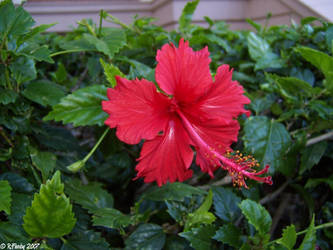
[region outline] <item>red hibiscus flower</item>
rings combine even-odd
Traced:
[[[159,186],[168,182],[183,181],[192,176],[192,170],[189,169],[194,156],[193,147],[196,152],[196,162],[202,170],[213,177],[213,173],[219,166],[227,170],[232,177],[234,184],[246,187],[244,177],[271,184],[271,177],[259,177],[268,171],[268,166],[257,173],[254,169],[258,163],[251,157],[232,152],[229,147],[233,142],[237,141],[239,125],[235,118],[242,113],[249,113],[244,108],[244,104],[249,104],[250,100],[245,96],[242,86],[236,81],[232,81],[232,72],[227,64],[220,66],[213,81],[209,67],[210,61],[208,47],[196,52],[189,47],[188,42],[181,39],[177,48],[172,44],[166,44],[157,53],[156,81],[162,91],[157,90],[153,83],[144,79],[127,80],[127,79],[116,76],[117,87],[108,89],[107,93],[109,101],[102,101],[103,110],[111,116],[104,123],[112,128],[117,128],[116,134],[121,141],[130,144],[136,144],[145,139],[136,170],[138,171],[137,178],[144,177],[144,182],[151,182],[156,181]]]

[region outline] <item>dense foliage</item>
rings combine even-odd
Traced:
[[[328,250],[333,244],[333,173],[332,169],[333,145],[329,139],[333,134],[333,25],[311,17],[303,19],[301,25],[264,27],[249,20],[255,31],[233,31],[223,22],[215,22],[206,17],[208,29],[190,23],[198,1],[188,2],[180,19],[178,31],[169,32],[153,24],[153,18],[135,18],[130,26],[101,10],[99,26],[87,20],[80,21],[78,27],[64,35],[44,33],[51,25],[33,27],[34,21],[26,11],[6,0],[0,3],[0,222],[0,243],[38,243],[45,249],[192,249],[313,249],[317,246]],[[252,111],[251,117],[242,116],[239,120],[242,127],[237,144],[232,149],[254,155],[261,165],[269,164],[274,183],[270,186],[248,181],[249,189],[233,188],[230,179],[223,170],[218,170],[214,179],[200,172],[193,162],[195,176],[187,182],[167,184],[160,188],[153,184],[144,184],[142,180],[132,180],[135,176],[135,168],[141,145],[127,145],[119,141],[112,130],[103,125],[107,115],[101,108],[101,101],[106,99],[106,89],[115,86],[115,75],[125,76],[129,79],[144,78],[154,81],[155,56],[158,49],[168,41],[177,44],[181,36],[190,41],[190,46],[197,50],[207,45],[212,59],[211,72],[215,72],[218,65],[227,64],[234,68],[234,78],[242,84],[252,102],[247,108]],[[102,26],[106,21],[118,24],[120,28],[109,28]]]

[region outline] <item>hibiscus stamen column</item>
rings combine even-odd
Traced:
[[[244,156],[237,151],[233,153],[227,150],[225,155],[223,155],[218,152],[204,141],[196,131],[184,114],[178,109],[176,109],[176,112],[179,116],[184,126],[190,137],[193,141],[197,147],[198,153],[202,154],[209,163],[215,167],[220,166],[224,169],[227,170],[232,178],[234,185],[243,186],[247,188],[247,186],[244,179],[249,178],[263,183],[272,184],[272,180],[271,176],[266,177],[262,177],[258,176],[268,172],[269,167],[268,164],[265,168],[258,172],[252,168],[259,166],[256,160],[251,156]]]

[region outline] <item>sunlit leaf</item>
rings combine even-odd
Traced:
[[[282,239],[281,237],[277,242],[278,243],[284,246],[288,249],[292,249],[296,242],[296,238],[297,238],[295,227],[294,225],[291,225],[283,229]]]
[[[178,234],[182,237],[186,238],[190,243],[191,247],[192,247],[197,250],[203,250],[212,249],[212,242],[211,238],[214,236],[215,232],[215,227],[212,225],[207,225],[197,228],[192,228],[191,231],[185,232]]]
[[[69,123],[73,123],[74,126],[91,125],[97,125],[102,126],[104,122],[108,115],[102,110],[101,105],[101,100],[107,100],[106,93],[106,87],[102,85],[94,85],[84,88],[80,89],[65,97],[61,99],[59,104],[53,106],[53,110],[43,119],[46,121],[50,120],[61,121],[65,124]]]
[[[256,202],[248,199],[246,199],[241,202],[239,206],[241,208],[242,212],[245,216],[250,224],[252,224],[261,235],[263,235],[269,232],[272,222],[271,216],[268,212],[263,206]]]
[[[24,222],[23,227],[26,232],[32,237],[39,238],[45,237],[52,238],[58,238],[71,232],[76,222],[69,199],[63,194],[64,186],[61,182],[60,177],[60,173],[58,170],[52,178],[52,179],[41,185],[40,192],[35,194],[31,207],[27,207],[26,214],[23,218]]]

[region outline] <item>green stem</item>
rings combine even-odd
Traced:
[[[100,10],[100,19],[99,24],[98,37],[100,37],[102,29],[102,25],[103,15],[104,11],[102,10]]]
[[[80,49],[71,49],[73,50],[69,50],[61,51],[50,54],[50,57],[52,57],[63,54],[77,52],[81,52],[84,50]]]
[[[107,128],[99,139],[95,145],[91,150],[85,157],[83,160],[80,160],[74,163],[67,167],[67,169],[75,173],[76,172],[77,172],[82,168],[83,168],[85,164],[92,155],[96,150],[110,129],[111,128]]]
[[[316,230],[322,229],[324,228],[333,227],[333,222],[330,222],[326,223],[319,225],[313,228]],[[310,229],[306,229],[297,233],[296,234],[297,236],[307,233],[307,231]],[[273,244],[282,239],[283,238],[278,238],[280,239],[277,239],[268,243],[267,245]]]
[[[12,90],[13,88],[10,80],[8,68],[6,66],[5,71],[5,75],[6,81],[8,88]]]
[[[107,12],[107,16],[112,20],[107,20],[106,18],[106,21],[112,22],[121,26],[122,28],[131,30],[135,31],[133,29],[126,24],[122,22],[117,18],[113,16],[108,13]]]
[[[326,223],[319,225],[313,228],[316,230],[325,228],[330,227],[332,227],[333,226],[333,222],[330,222]],[[301,231],[295,234],[297,235],[297,236],[305,233],[309,230],[307,229],[302,231]]]
[[[109,126],[104,132],[95,145],[92,149],[86,156],[83,160],[84,163],[87,162],[87,161],[92,155],[96,150],[100,144],[103,140],[106,135],[110,129]]]

